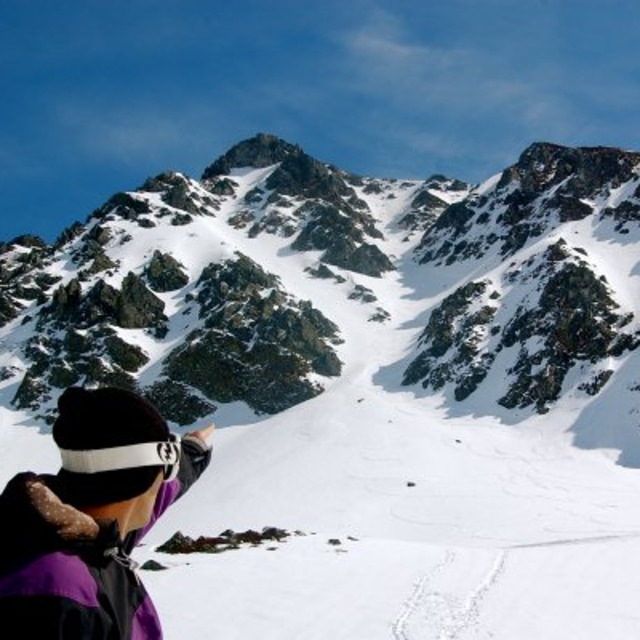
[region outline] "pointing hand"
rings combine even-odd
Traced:
[[[193,436],[197,437],[206,443],[213,434],[215,429],[215,425],[212,421],[208,426],[202,429],[197,430],[189,432],[187,435]]]

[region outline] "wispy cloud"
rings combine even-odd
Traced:
[[[172,158],[178,163],[209,158],[216,149],[216,137],[223,136],[224,120],[213,104],[182,104],[178,109],[172,109],[157,103],[140,101],[106,108],[80,101],[59,103],[56,113],[59,130],[64,137],[69,151],[97,163],[109,163],[123,166],[151,168]],[[182,165],[174,168],[186,168]]]
[[[411,147],[433,152],[446,159],[460,157],[467,137],[469,148],[484,161],[491,155],[501,157],[506,149],[517,152],[517,145],[543,139],[569,144],[616,143],[636,135],[627,128],[630,119],[640,125],[640,115],[631,113],[640,98],[640,87],[626,76],[623,63],[616,68],[601,62],[587,65],[566,46],[566,39],[571,37],[566,15],[548,4],[532,9],[541,22],[533,27],[523,18],[522,10],[518,15],[500,15],[502,30],[492,32],[493,40],[485,32],[490,22],[487,16],[476,29],[467,21],[460,37],[450,31],[447,39],[441,37],[437,30],[425,31],[411,22],[401,6],[373,10],[360,25],[341,35],[340,43],[345,52],[344,82],[369,100],[368,123],[391,111],[403,120],[403,127],[393,127],[394,135],[401,136]],[[594,40],[591,55],[598,61],[597,51],[605,39]],[[430,128],[437,122],[437,132]]]
[[[359,26],[341,34],[340,44],[345,54],[342,77],[343,91],[358,94],[366,104],[359,127],[362,131],[383,130],[390,148],[406,148],[406,164],[417,164],[420,159],[469,179],[483,179],[492,171],[501,169],[533,141],[546,140],[569,144],[584,144],[606,137],[606,131],[615,139],[617,125],[611,118],[612,103],[586,78],[576,78],[574,69],[554,54],[553,35],[520,30],[515,19],[513,32],[506,30],[495,46],[487,46],[486,38],[473,36],[445,39],[422,31],[404,19],[400,10],[375,10]],[[624,102],[615,96],[617,89],[637,105],[637,91],[611,75],[602,79],[614,101]],[[603,101],[608,105],[601,111],[610,119],[598,118],[597,105]]]
[[[343,36],[342,43],[348,55],[348,67],[353,76],[354,84],[358,89],[394,102],[408,110],[417,111],[446,108],[451,113],[465,115],[491,112],[500,106],[516,113],[523,105],[539,100],[550,106],[541,82],[546,72],[542,69],[532,76],[531,70],[518,68],[518,59],[506,60],[496,51],[457,45],[444,46],[416,40],[408,27],[398,16],[379,10],[361,27]]]

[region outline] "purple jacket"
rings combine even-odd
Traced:
[[[186,436],[182,441],[183,454],[177,479],[162,485],[157,497],[152,518],[145,528],[131,533],[121,541],[116,523],[97,524],[95,520],[60,501],[56,495],[57,477],[25,473],[14,476],[0,497],[0,617],[3,639],[72,640],[138,640],[163,638],[156,610],[137,574],[129,554],[163,512],[191,486],[209,464],[211,452],[199,439]]]

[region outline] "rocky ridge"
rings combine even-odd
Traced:
[[[466,281],[434,308],[419,341],[419,352],[404,372],[403,385],[421,384],[425,389],[439,390],[449,384],[456,401],[464,400],[478,389],[493,367],[504,372],[505,389],[496,402],[508,409],[531,407],[543,414],[561,397],[571,370],[580,376],[575,388],[587,395],[596,395],[614,374],[613,359],[622,358],[640,344],[640,331],[635,309],[619,303],[599,260],[590,256],[586,235],[591,229],[623,247],[630,233],[637,234],[637,222],[640,211],[640,154],[605,148],[574,149],[543,143],[529,147],[515,165],[470,193],[469,197],[448,207],[422,237],[415,253],[419,264],[441,266],[466,264],[468,273],[486,272],[488,277]],[[494,267],[503,264],[498,274]]]

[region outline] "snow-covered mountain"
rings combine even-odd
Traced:
[[[408,355],[401,361],[385,363],[378,374],[387,386],[401,383],[418,393],[439,393],[454,412],[477,411],[480,395],[482,411],[511,422],[529,414],[513,410],[530,409],[544,414],[562,400],[589,406],[606,389],[619,388],[630,408],[636,401],[635,381],[621,373],[640,341],[636,267],[640,198],[640,154],[605,148],[572,149],[549,144],[533,144],[513,166],[476,187],[439,175],[422,182],[361,178],[310,157],[299,147],[264,133],[233,147],[205,169],[200,181],[175,173],[160,174],[134,191],[114,195],[83,223],[64,231],[53,247],[29,235],[2,245],[0,305],[0,374],[5,402],[48,419],[59,390],[70,384],[117,384],[142,390],[175,422],[187,425],[229,403],[240,402],[259,414],[273,414],[315,396],[343,374],[354,340],[345,330],[352,323],[372,339],[361,348],[376,350],[402,333]],[[636,424],[625,415],[611,445],[623,448],[624,430]]]
[[[178,429],[213,418],[222,428],[217,435],[215,467],[160,525],[140,559],[154,558],[170,569],[145,576],[160,605],[169,637],[401,639],[434,638],[635,638],[640,546],[638,406],[640,154],[605,148],[574,149],[548,144],[532,144],[514,165],[477,186],[439,175],[423,180],[365,179],[314,159],[297,146],[262,133],[233,147],[207,168],[199,180],[171,171],[145,181],[139,189],[117,194],[51,245],[27,235],[0,245],[0,442],[3,446],[2,479],[26,467],[51,471],[58,464],[47,434],[57,396],[68,384],[116,384],[138,389],[156,403]],[[271,525],[288,529],[286,540],[211,556],[167,556],[154,548],[179,528],[193,537]]]
[[[146,181],[138,190],[114,195],[85,222],[64,231],[53,247],[34,237],[21,237],[1,247],[2,286],[0,303],[3,347],[0,365],[7,403],[48,419],[59,391],[70,384],[114,384],[142,390],[173,420],[184,425],[213,412],[221,404],[241,402],[257,413],[274,413],[314,396],[343,371],[339,345],[346,342],[336,318],[328,317],[314,296],[344,300],[355,316],[386,323],[392,314],[378,300],[369,283],[397,270],[400,257],[389,234],[407,239],[428,226],[448,204],[465,196],[469,187],[459,182],[436,176],[426,183],[362,179],[315,160],[297,147],[272,136],[260,135],[234,147],[205,170],[200,182],[177,173],[165,173]]]

